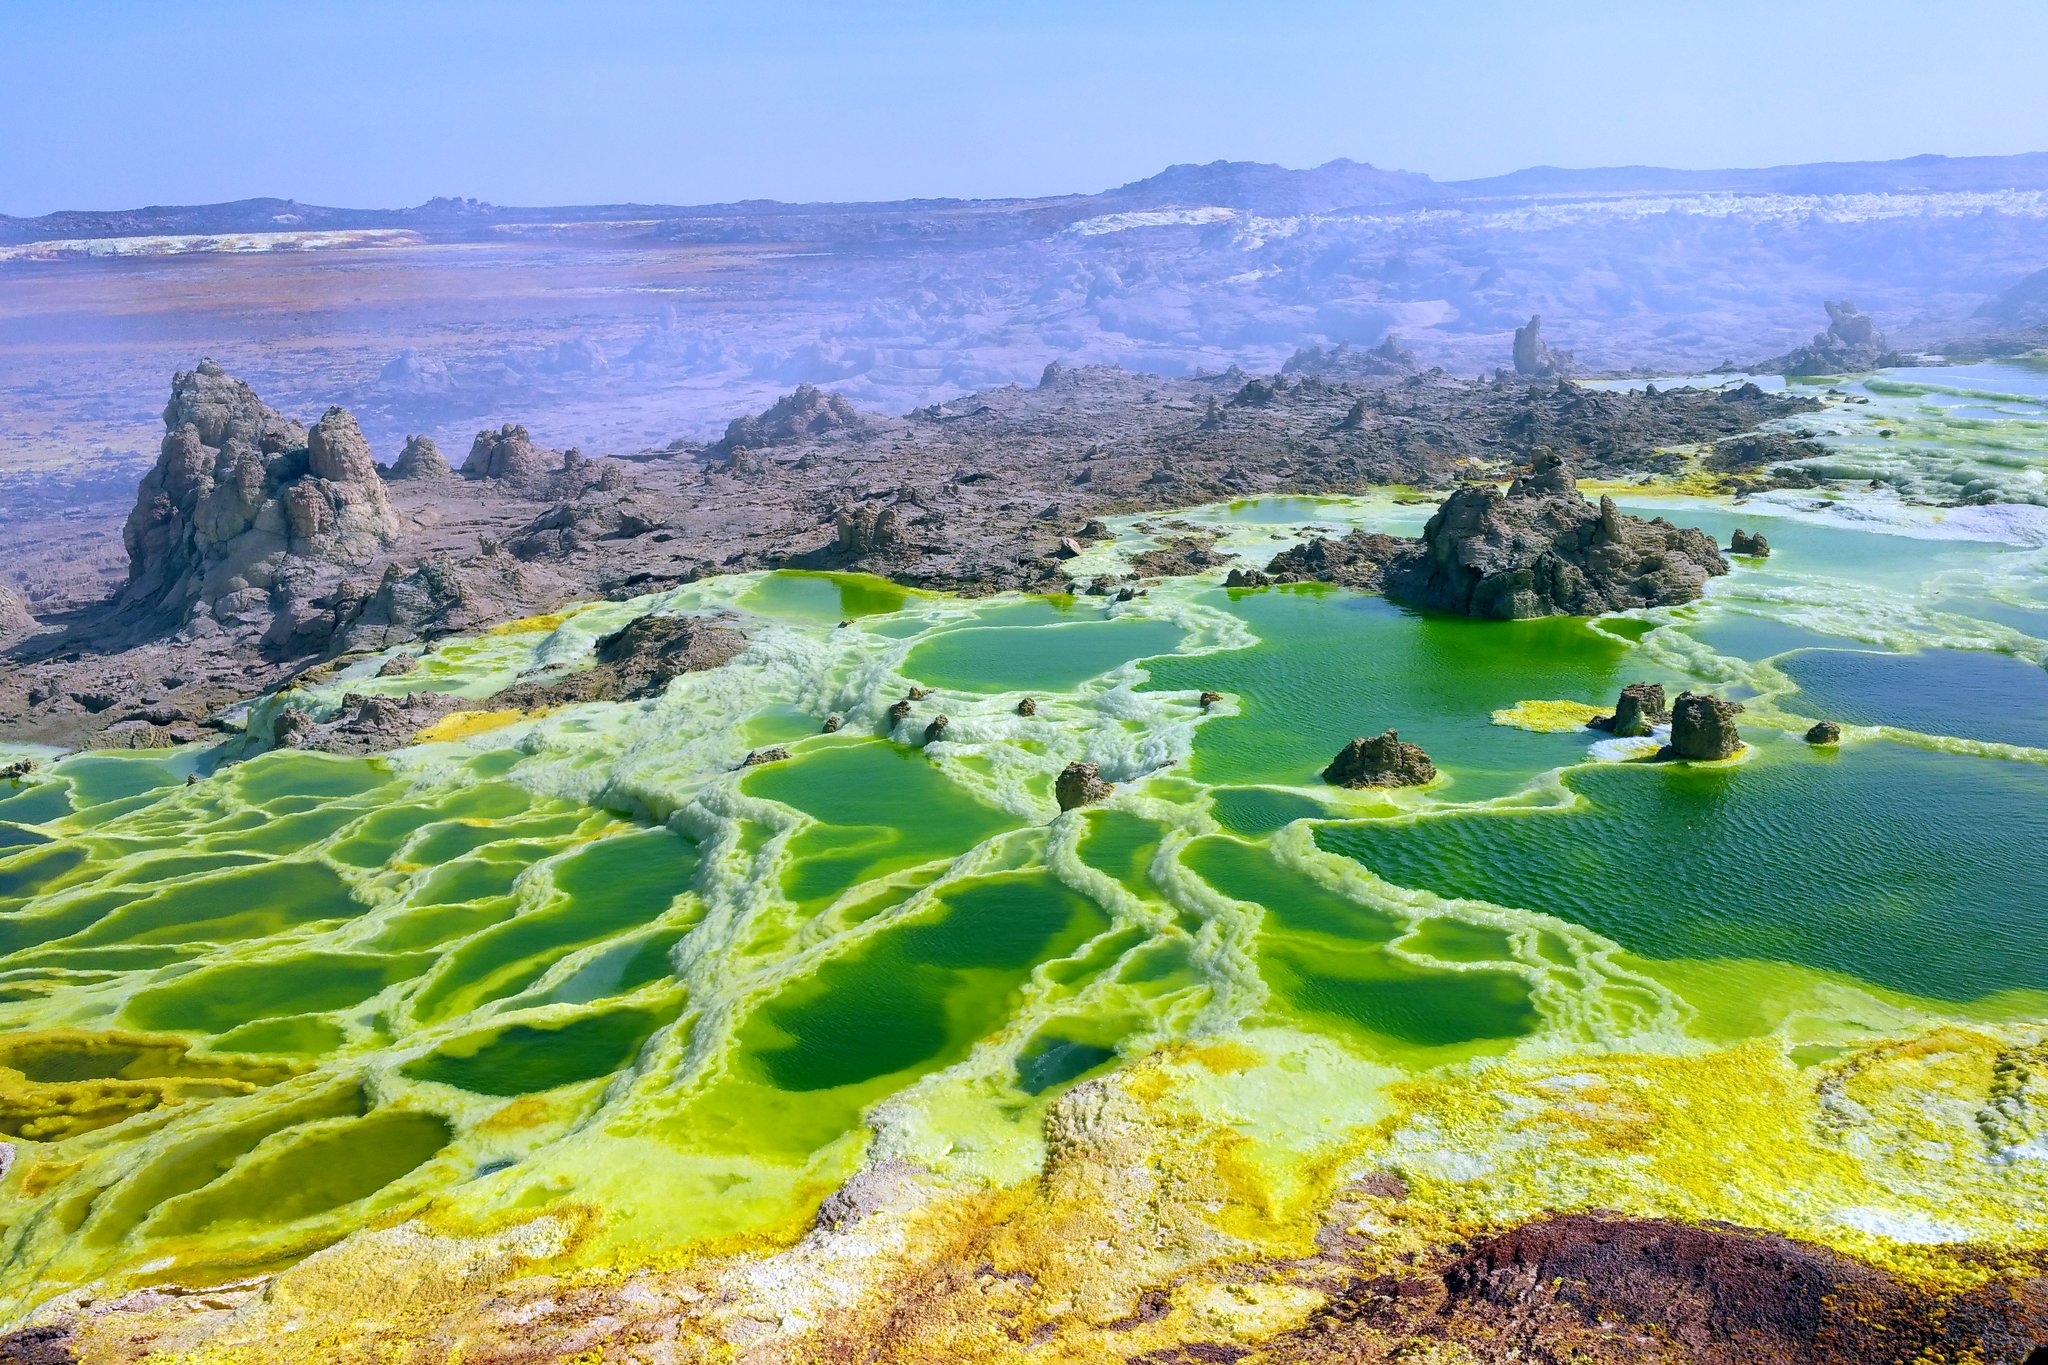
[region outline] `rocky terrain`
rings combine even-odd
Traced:
[[[156,451],[163,376],[206,353],[305,420],[345,405],[385,460],[411,434],[429,435],[456,461],[479,428],[522,423],[541,447],[617,455],[720,436],[729,421],[809,382],[869,411],[898,412],[1035,376],[1053,359],[1181,376],[1232,366],[1269,373],[1301,350],[1361,367],[1391,329],[1416,364],[1468,376],[1511,364],[1514,332],[1540,313],[1542,346],[1591,372],[1688,373],[1790,353],[1813,335],[1823,299],[1853,298],[1903,353],[2023,349],[2047,336],[2026,280],[2044,267],[2048,158],[2029,156],[1697,172],[1540,170],[1464,183],[1340,162],[1306,171],[1244,163],[1181,167],[1104,192],[1028,200],[515,208],[448,199],[398,211],[331,208],[277,200],[0,220],[0,474],[29,471],[88,481],[112,463],[130,480]]]
[[[1589,477],[1628,478],[1683,469],[1687,457],[1663,447],[1709,446],[1752,480],[1768,481],[1780,441],[1749,435],[1759,424],[1812,411],[1815,402],[1755,389],[1597,392],[1560,381],[1458,380],[1434,370],[1349,379],[1230,371],[1178,379],[1050,364],[1033,387],[1004,386],[890,418],[805,385],[705,446],[684,442],[630,461],[543,448],[523,425],[479,431],[457,473],[428,437],[414,436],[381,467],[348,411],[333,407],[309,427],[287,418],[211,361],[174,377],[159,451],[126,512],[127,575],[110,597],[89,574],[43,594],[32,632],[17,612],[0,699],[0,735],[51,742],[151,745],[175,741],[220,706],[334,656],[434,637],[598,597],[635,595],[715,572],[792,566],[862,570],[913,585],[976,593],[1061,585],[1063,561],[1098,516],[1272,493],[1352,492],[1388,484],[1440,489],[1504,476],[1540,456],[1539,471],[1509,491],[1469,487],[1446,504],[1463,543],[1489,542],[1505,560],[1372,558],[1368,574],[1301,567],[1301,575],[1377,585],[1419,601],[1489,614],[1600,610],[1679,592],[1721,561],[1668,527],[1604,517],[1569,490],[1563,456]],[[1150,573],[1202,571],[1218,561],[1197,543],[1139,565]],[[1557,551],[1526,584],[1518,557],[1539,541]]]

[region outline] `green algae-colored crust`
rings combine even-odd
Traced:
[[[2029,600],[2034,551],[1846,530],[1745,508],[1777,548],[1691,605],[1592,622],[1485,623],[1418,615],[1332,588],[1225,591],[1212,579],[1166,581],[1132,604],[1056,596],[967,601],[840,575],[736,575],[439,645],[414,679],[359,660],[289,700],[325,714],[346,690],[429,686],[480,698],[529,670],[577,666],[599,636],[646,610],[739,612],[749,652],[646,703],[580,705],[493,729],[461,722],[383,760],[278,752],[219,767],[213,754],[77,755],[0,794],[0,1124],[16,1147],[0,1244],[0,1298],[16,1315],[88,1286],[216,1282],[296,1264],[251,1323],[289,1312],[347,1342],[340,1282],[388,1258],[420,1270],[421,1297],[387,1311],[423,1338],[532,1269],[606,1286],[629,1274],[771,1276],[800,1324],[830,1315],[805,1295],[969,1253],[1120,1320],[1140,1286],[1213,1258],[1298,1255],[1330,1200],[1374,1172],[1399,1174],[1412,1197],[1363,1224],[1389,1255],[1555,1209],[1594,1207],[1773,1228],[1934,1278],[1982,1275],[1944,1245],[2017,1256],[2041,1249],[2048,967],[2029,932],[2029,890],[2046,880],[2048,750],[1947,683],[2048,658]],[[1651,767],[1583,725],[1638,679],[1741,696],[1750,754],[1737,765]],[[895,1241],[837,1280],[806,1237],[820,1201],[861,1170],[925,1183]],[[1225,550],[1257,563],[1311,521],[1412,530],[1420,511],[1382,498],[1194,509]],[[1346,738],[1392,727],[1426,747],[1448,780],[1423,792],[1332,792],[1314,776]],[[1221,1302],[1191,1281],[1172,1308],[1266,1332],[1297,1320],[1314,1291],[1281,1283]],[[1847,647],[1930,678],[1913,707],[1866,686],[1799,661]],[[1118,785],[1100,806],[1059,813],[1052,779],[1081,759]],[[1126,518],[1073,571],[1105,573],[1153,538]],[[1846,743],[1823,754],[1796,737],[1839,708]],[[742,770],[748,748],[785,743],[788,761]],[[899,722],[888,711],[914,685],[932,690]]]

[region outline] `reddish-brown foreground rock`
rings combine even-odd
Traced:
[[[564,1362],[732,1359],[913,1365],[927,1361],[1099,1361],[1141,1365],[1385,1365],[1429,1360],[1495,1365],[2038,1365],[2048,1357],[2048,1265],[1986,1260],[1981,1288],[1938,1289],[1819,1247],[1740,1227],[1580,1213],[1553,1215],[1435,1253],[1402,1256],[1399,1269],[1337,1216],[1308,1257],[1284,1261],[1219,1262],[1152,1287],[1121,1318],[1089,1318],[1028,1272],[997,1273],[988,1258],[1005,1237],[1003,1216],[965,1221],[940,1257],[882,1277],[887,1303],[828,1314],[795,1353],[732,1354],[730,1340],[700,1338],[661,1273],[638,1273],[624,1286],[482,1276],[474,1310],[462,1309],[460,1359],[497,1365],[560,1365]],[[206,1291],[152,1290],[0,1336],[0,1365],[157,1360],[199,1344],[266,1292],[261,1280]],[[1186,1311],[1191,1298],[1249,1299],[1283,1281],[1320,1301],[1277,1332],[1233,1331],[1223,1318]],[[393,1323],[361,1318],[355,1341],[333,1343],[332,1361],[393,1358]],[[1354,1199],[1384,1207],[1407,1197],[1399,1178],[1380,1173],[1356,1186]],[[445,1359],[453,1339],[408,1339],[402,1359]]]

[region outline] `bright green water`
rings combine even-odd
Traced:
[[[1522,1048],[1682,1047],[1695,1032],[1796,1027],[1833,1041],[1898,1006],[2034,1018],[2048,999],[2038,904],[2048,880],[2048,697],[2039,552],[2004,544],[1883,534],[1771,510],[1658,506],[1677,521],[1768,530],[1779,554],[1716,583],[1706,603],[1605,621],[1469,622],[1322,587],[1229,592],[1208,579],[1165,582],[1115,613],[1088,596],[959,601],[846,575],[740,575],[583,613],[558,628],[444,645],[420,685],[487,691],[524,670],[587,660],[592,640],[641,610],[738,612],[750,651],[646,704],[577,707],[467,740],[366,760],[292,754],[79,755],[0,795],[0,1043],[41,1030],[140,1030],[190,1042],[184,1061],[50,1033],[37,1074],[77,1084],[196,1075],[213,1088],[28,1149],[27,1161],[85,1161],[7,1225],[0,1285],[63,1284],[139,1263],[198,1265],[232,1242],[284,1260],[437,1196],[502,1211],[578,1196],[642,1208],[672,1237],[780,1227],[856,1161],[874,1125],[933,1164],[1022,1179],[1050,1097],[1167,1043],[1273,1030],[1413,1074]],[[1606,703],[1635,679],[1744,697],[1748,757],[1719,768],[1628,765],[1592,731],[1536,732],[1493,719],[1522,701]],[[1426,510],[1382,500],[1259,502],[1189,512],[1257,563],[1308,522],[1412,529]],[[1391,728],[1428,749],[1444,779],[1422,792],[1342,793],[1317,776],[1345,740]],[[1084,758],[1118,786],[1103,807],[1059,815],[1053,776]],[[1124,522],[1075,569],[1089,577],[1151,541]],[[1820,715],[1873,729],[1826,753],[1795,738]],[[1805,1004],[1763,1017],[1742,983],[1753,969]],[[373,658],[303,698],[317,708],[366,683]],[[938,689],[897,726],[885,714],[912,683]],[[742,770],[740,757],[766,742],[790,745],[789,760]]]

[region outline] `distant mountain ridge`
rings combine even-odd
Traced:
[[[1533,167],[1494,177],[1449,182],[1341,158],[1307,170],[1246,161],[1172,165],[1152,176],[1094,194],[981,200],[929,199],[838,203],[755,200],[702,205],[624,204],[508,207],[464,198],[437,198],[412,208],[370,209],[309,205],[291,199],[255,198],[208,205],[156,206],[104,211],[65,210],[33,217],[0,216],[0,244],[124,237],[398,229],[457,239],[507,227],[656,220],[1022,213],[1057,224],[1103,213],[1218,206],[1272,217],[1327,213],[1349,208],[1488,199],[1674,193],[1830,194],[1983,191],[2048,189],[2048,151],[2004,156],[1951,157],[1927,154],[1893,161],[1815,163],[1751,169],[1689,170],[1638,166],[1580,169]]]

